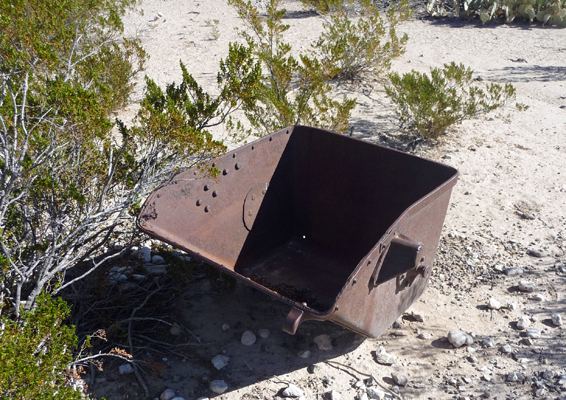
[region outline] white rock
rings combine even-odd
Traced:
[[[244,345],[249,346],[253,345],[256,341],[256,336],[252,331],[246,330],[242,335],[241,339],[241,343]]]
[[[502,347],[501,349],[503,353],[508,354],[512,352],[512,347],[508,344],[507,344],[503,346]]]
[[[382,365],[393,365],[397,360],[396,356],[393,355],[386,352],[385,348],[381,345],[378,350],[376,352],[376,362]]]
[[[362,393],[357,396],[357,399],[359,400],[369,400],[368,394],[365,392]]]
[[[144,246],[137,251],[137,256],[145,262],[147,263],[151,262],[151,249],[148,247]]]
[[[527,337],[535,339],[537,339],[541,337],[541,333],[540,329],[536,328],[528,328],[527,330],[526,328],[526,333]]]
[[[282,391],[282,395],[285,397],[289,397],[296,398],[303,396],[303,391],[299,388],[293,384],[289,384],[289,386]]]
[[[543,295],[539,293],[536,293],[529,297],[530,300],[537,301],[544,301],[545,299],[544,295]]]
[[[185,400],[183,397],[177,396],[172,399],[170,400]]]
[[[221,328],[224,332],[230,329],[230,325],[229,325],[226,323],[224,323]]]
[[[529,317],[525,316],[521,316],[519,319],[519,321],[517,323],[517,329],[521,330],[525,330],[526,329],[531,325],[531,321]]]
[[[340,400],[341,396],[341,393],[335,390],[332,390],[326,394],[328,395],[326,396],[328,400]]]
[[[297,353],[298,357],[305,359],[307,359],[311,357],[311,351],[309,350],[302,350]]]
[[[507,379],[508,382],[514,382],[523,381],[524,379],[524,377],[522,373],[520,372],[512,372],[508,374]]]
[[[469,346],[470,347],[466,347],[468,348],[466,349],[468,353],[475,353],[476,351],[477,350],[473,347]]]
[[[426,318],[426,314],[423,313],[418,311],[412,311],[408,313],[407,314],[414,318],[417,322],[424,322],[425,318]]]
[[[125,374],[129,374],[134,372],[133,368],[131,364],[124,364],[119,366],[119,373],[123,375]]]
[[[151,262],[155,265],[161,265],[165,263],[165,261],[163,257],[159,255],[155,255],[151,258]]]
[[[173,324],[169,331],[171,335],[176,336],[180,335],[182,333],[182,329],[180,325],[176,323],[173,323]]]
[[[473,343],[473,339],[470,335],[463,332],[459,330],[452,330],[454,331],[450,331],[447,337],[449,342],[455,347],[460,347],[464,345],[464,344],[468,344],[468,345]]]
[[[517,304],[513,302],[509,302],[507,306],[510,311],[513,311],[517,309]]]
[[[433,337],[432,336],[430,333],[426,332],[421,332],[417,337],[417,338],[425,340],[429,340]]]
[[[385,398],[385,392],[381,390],[376,387],[368,387],[366,391],[367,394],[370,399],[374,399],[381,400]]]
[[[506,272],[506,275],[511,276],[521,276],[524,272],[523,268],[515,267],[513,268],[507,268],[505,272]]]
[[[172,400],[176,395],[173,389],[166,389],[160,396],[160,400]]]
[[[258,335],[262,338],[264,339],[268,338],[270,334],[270,330],[268,329],[259,329],[258,331]]]
[[[221,380],[213,380],[210,384],[210,390],[215,393],[220,394],[224,393],[228,388],[228,386],[225,381]]]
[[[219,370],[223,368],[227,365],[229,361],[229,357],[228,357],[224,355],[216,355],[211,361],[214,366],[217,370]]]
[[[495,345],[495,341],[493,337],[488,337],[482,342],[483,346],[488,347],[494,347]]]
[[[543,378],[548,380],[552,380],[556,375],[553,370],[546,370],[543,374]]]
[[[313,340],[314,342],[317,346],[319,350],[324,351],[328,351],[333,349],[332,343],[331,342],[331,338],[326,334],[316,336]]]
[[[520,280],[519,283],[519,290],[523,291],[524,292],[534,292],[536,288],[535,282],[534,284],[533,282],[526,280]]]
[[[499,310],[502,306],[501,302],[500,302],[496,299],[492,297],[492,298],[489,299],[488,306],[490,309]]]
[[[551,315],[551,317],[553,324],[557,326],[562,326],[563,324],[563,320],[561,314],[555,313]]]
[[[391,375],[395,384],[399,386],[406,386],[408,382],[408,379],[406,375],[399,373],[391,373]]]

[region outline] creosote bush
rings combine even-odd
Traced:
[[[397,107],[396,112],[402,126],[408,129],[420,138],[429,139],[434,139],[444,134],[448,127],[465,119],[474,117],[486,113],[504,105],[506,101],[515,97],[515,89],[511,84],[507,84],[503,87],[497,84],[488,84],[485,90],[473,85],[473,71],[463,65],[452,62],[444,65],[444,68],[432,68],[429,75],[413,71],[401,76],[396,73],[389,74],[390,83],[386,87],[386,93]]]

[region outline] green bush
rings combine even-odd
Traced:
[[[392,60],[404,54],[408,38],[407,34],[397,37],[396,26],[410,17],[411,13],[407,0],[400,1],[396,6],[390,8],[382,18],[378,9],[370,0],[362,0],[360,4],[361,10],[359,17],[352,18],[348,7],[340,8],[330,16],[330,21],[324,24],[324,30],[316,45],[317,54],[320,54],[320,61],[325,69],[325,73],[330,79],[351,80],[367,78],[370,74],[375,77],[379,77],[390,68]],[[343,2],[352,5],[354,0],[347,0]]]
[[[70,308],[60,299],[52,299],[49,295],[43,294],[37,298],[37,308],[32,312],[22,312],[20,323],[2,316],[0,330],[0,398],[5,399],[30,400],[53,399],[81,399],[81,393],[66,385],[69,378],[69,369],[73,361],[73,352],[76,346],[77,339],[74,333],[74,327],[65,325],[64,321],[70,313]]]
[[[473,71],[461,64],[457,66],[454,62],[444,65],[444,69],[432,68],[429,76],[415,71],[401,75],[395,73],[388,74],[390,81],[386,88],[386,93],[397,107],[396,112],[403,127],[407,128],[418,136],[425,139],[434,139],[444,134],[448,127],[465,119],[486,113],[504,105],[507,100],[515,96],[515,89],[511,84],[507,84],[503,87],[497,84],[488,84],[484,90],[473,84]]]

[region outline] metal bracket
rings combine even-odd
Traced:
[[[395,236],[387,247],[382,253],[371,277],[371,284],[373,287],[397,277],[398,285],[404,285],[403,288],[411,285],[417,275],[425,273],[424,266],[419,264],[425,261],[421,255],[424,247],[422,243],[416,242],[404,236]],[[406,284],[402,282],[411,282]]]
[[[253,225],[258,213],[265,195],[267,193],[268,183],[259,183],[252,187],[246,196],[244,201],[243,214],[243,218],[244,224],[247,229],[251,231]]]

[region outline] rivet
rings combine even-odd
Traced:
[[[335,308],[336,311],[340,310],[339,309],[339,305],[336,305]]]
[[[423,256],[420,261],[423,262],[425,261],[425,257]]]
[[[252,145],[252,150],[255,150],[256,146],[254,145]]]
[[[209,189],[209,185],[205,185],[204,188],[205,191],[208,191]]]
[[[196,205],[199,206],[202,204],[202,200],[198,199],[200,200],[197,200]]]
[[[197,171],[193,171],[195,172],[192,174],[197,175]]]
[[[253,202],[256,198],[255,194],[254,196],[253,194],[251,198],[252,200]]]
[[[372,262],[372,260],[368,260],[367,264],[370,265]]]
[[[262,195],[263,193],[265,195],[267,190],[265,189],[263,189],[262,191]]]
[[[213,167],[216,167],[218,164],[215,162],[213,162],[212,166],[213,164]]]
[[[236,163],[235,168],[235,169],[239,170],[241,167],[242,166],[238,163]]]
[[[157,194],[157,198],[160,198],[162,196],[159,194]]]
[[[228,169],[224,169],[223,171],[223,175],[227,175],[229,172],[229,170]]]
[[[210,206],[206,206],[204,209],[205,212],[209,212],[210,210]]]
[[[288,131],[287,129],[286,134],[289,134],[289,130]]]
[[[353,284],[356,284],[357,283],[357,279],[353,279]]]
[[[253,214],[254,213],[250,210],[248,213],[248,217],[249,215],[251,217]]]
[[[175,179],[174,184],[178,184],[178,181],[176,180]]]
[[[270,136],[269,141],[272,141],[273,139],[273,137],[271,137]]]
[[[236,158],[237,153],[234,153],[233,156],[233,158]]]
[[[215,197],[219,196],[218,195],[218,193],[216,190],[212,192],[212,196]]]

